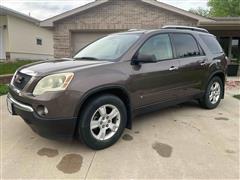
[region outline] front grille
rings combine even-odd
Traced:
[[[17,89],[22,90],[27,84],[30,80],[31,78],[31,76],[29,75],[24,74],[20,72],[16,72],[18,73],[12,78],[14,78],[13,80],[13,84]]]

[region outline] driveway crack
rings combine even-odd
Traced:
[[[90,164],[88,168],[87,172],[84,179],[86,180],[91,167],[95,157],[96,153],[96,151],[95,151]]]

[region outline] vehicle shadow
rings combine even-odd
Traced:
[[[175,105],[150,111],[146,113],[138,115],[133,119],[134,123],[141,123],[138,121],[144,121],[146,119],[150,119],[157,116],[161,117],[161,115],[163,115],[174,112],[175,113],[176,113],[185,109],[201,109],[201,108],[198,102],[194,100],[193,100],[191,101],[190,101]]]
[[[134,126],[142,126],[146,121],[151,120],[152,125],[153,124],[157,121],[159,121],[159,119],[154,117],[160,117],[164,115],[167,115],[173,112],[176,113],[182,111],[183,111],[188,108],[193,109],[199,109],[201,108],[198,102],[196,101],[191,101],[172,106],[166,108],[162,108],[158,110],[156,110],[143,114],[137,116],[133,118],[133,126],[132,130],[127,130],[127,132],[135,131],[134,130]],[[77,137],[72,138],[74,139],[50,139],[53,141],[58,144],[62,146],[66,146],[70,147],[70,146],[74,149],[78,148],[79,149],[89,151],[94,151],[87,147],[86,146],[84,143],[77,139]]]

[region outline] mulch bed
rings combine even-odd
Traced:
[[[0,84],[9,84],[11,80],[13,75],[0,75]]]
[[[240,91],[240,81],[227,81],[226,84],[226,89],[230,90],[235,89],[239,89]]]

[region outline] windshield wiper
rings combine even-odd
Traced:
[[[81,57],[79,58],[73,58],[76,60],[100,60],[94,57]]]

